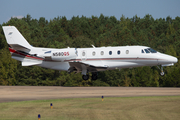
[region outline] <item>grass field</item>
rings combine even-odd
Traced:
[[[41,120],[180,120],[180,96],[163,96],[159,97],[123,97],[113,98],[111,97],[107,98],[105,97],[103,103],[100,98],[70,98],[66,99],[48,100],[25,101],[20,102],[0,103],[0,120],[38,120],[38,114],[42,115],[41,116]],[[53,109],[50,108],[50,103],[53,103]]]

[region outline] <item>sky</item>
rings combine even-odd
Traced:
[[[96,16],[99,17],[101,13],[102,14],[109,17],[114,15],[118,21],[123,14],[126,18],[134,18],[132,17],[136,15],[141,18],[142,18],[147,14],[151,14],[154,19],[165,18],[169,15],[173,20],[176,16],[180,17],[180,0],[2,0],[0,3],[0,24],[6,23],[11,17],[15,17],[19,18],[26,17],[28,13],[34,19],[38,19],[41,17],[45,17],[46,20],[54,19],[56,17],[61,16],[65,16],[69,21],[73,16],[77,16],[81,17],[82,15],[88,17]]]

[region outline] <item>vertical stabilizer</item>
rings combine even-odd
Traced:
[[[26,52],[29,52],[32,47],[26,40],[22,35],[17,29],[15,26],[3,26],[3,30],[8,44],[9,46],[10,47],[14,49],[14,50],[18,50]]]
[[[39,57],[35,54],[30,54],[32,49],[33,49],[35,48],[31,46],[22,35],[17,29],[16,27],[12,26],[3,26],[3,30],[5,35],[6,40],[9,46],[9,50],[11,54],[11,56],[14,60],[15,59],[19,61],[22,61],[22,65],[25,66],[30,66],[35,65],[42,64],[43,58],[41,57]]]

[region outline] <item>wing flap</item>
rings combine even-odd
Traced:
[[[108,67],[101,64],[102,63],[96,62],[91,62],[91,63],[83,61],[84,62],[69,62],[70,66],[71,66],[69,70],[71,72],[75,70],[79,72],[82,71],[82,65],[85,65],[86,66],[88,71],[91,72],[103,71],[107,69]]]
[[[42,64],[42,61],[23,61],[22,64],[22,66],[30,66]]]

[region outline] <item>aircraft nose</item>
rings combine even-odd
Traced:
[[[171,65],[169,64],[175,65],[173,64],[178,62],[178,59],[176,57],[165,54],[160,54],[159,58],[161,59],[158,59],[158,63],[163,65],[163,64],[167,65],[167,64]]]
[[[167,60],[170,61],[173,63],[177,63],[178,61],[179,60],[175,57],[172,56]]]
[[[178,61],[178,60],[175,56],[174,58],[174,63],[177,63]]]

